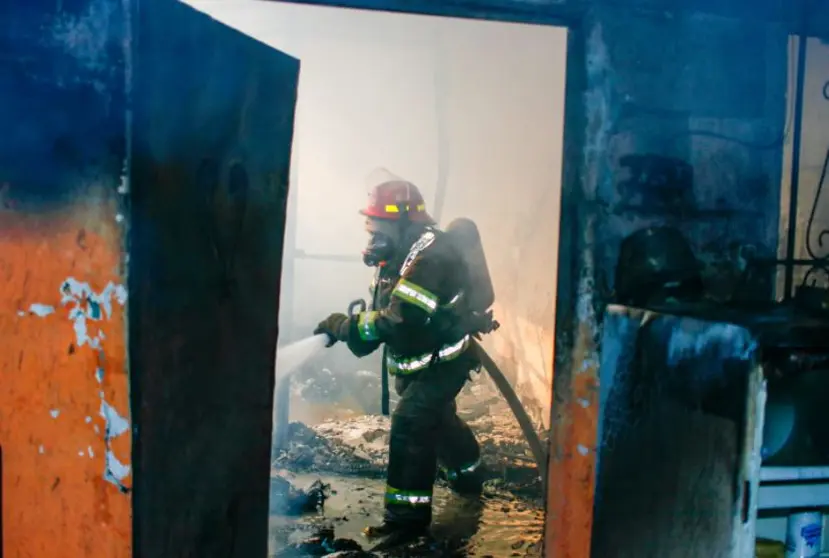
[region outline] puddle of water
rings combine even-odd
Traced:
[[[500,493],[488,490],[482,498],[464,498],[438,486],[435,496],[434,518],[432,531],[435,538],[454,550],[443,556],[470,557],[540,557],[543,525],[543,509],[540,504],[519,499],[508,493]],[[332,486],[334,493],[326,503],[324,513],[297,517],[270,516],[269,557],[278,558],[286,546],[313,535],[316,529],[326,525],[334,528],[336,537],[353,539],[367,549],[371,546],[361,533],[362,529],[381,520],[385,485],[382,480],[335,476],[298,474],[289,476],[297,487],[306,487],[318,479]]]

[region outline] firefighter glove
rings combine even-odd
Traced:
[[[313,334],[326,334],[330,340],[326,347],[331,347],[338,341],[345,341],[348,333],[348,318],[345,314],[339,313],[333,313],[320,323],[314,331]]]

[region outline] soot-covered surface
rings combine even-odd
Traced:
[[[744,527],[753,501],[744,492],[760,460],[755,458],[756,400],[761,379],[756,359],[757,339],[749,329],[729,322],[706,319],[710,314],[693,317],[611,305],[605,316],[601,376],[601,415],[598,470],[591,551],[594,558],[662,558],[728,557],[740,554],[754,538]]]
[[[510,410],[489,384],[479,379],[459,397],[459,413],[475,431],[481,444],[484,462],[490,478],[481,497],[461,497],[439,484],[436,490],[435,513],[431,537],[391,551],[373,554],[360,554],[355,549],[369,550],[373,544],[360,535],[363,527],[381,521],[389,426],[389,418],[375,415],[362,415],[325,421],[312,426],[296,422],[291,424],[288,446],[275,455],[273,477],[289,480],[295,488],[303,489],[318,481],[331,486],[331,493],[321,511],[299,515],[287,513],[282,490],[272,492],[269,556],[446,556],[483,557],[540,556],[543,521],[542,485],[528,447]],[[298,383],[295,396],[325,389],[312,377]],[[284,487],[283,481],[275,480],[275,486]],[[321,374],[328,380],[329,371]]]
[[[285,210],[299,62],[216,21],[179,1],[145,0],[137,12],[134,127],[130,192],[132,230],[129,239],[129,368],[131,407],[133,415],[134,517],[133,556],[159,558],[191,556],[255,557],[265,554],[274,352],[278,335],[278,312]]]

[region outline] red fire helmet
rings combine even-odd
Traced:
[[[393,179],[381,183],[373,187],[369,193],[369,198],[367,206],[359,212],[365,216],[379,219],[398,220],[405,214],[409,221],[423,223],[432,223],[433,221],[427,212],[424,199],[418,188],[413,184],[407,181],[399,179]]]

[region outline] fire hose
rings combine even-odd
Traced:
[[[539,436],[528,414],[509,381],[494,361],[476,339],[472,339],[472,347],[483,367],[506,401],[514,415],[530,448],[538,468],[539,474],[542,479],[546,479],[547,459],[547,454]]]
[[[479,342],[479,335],[472,339],[471,348],[507,403],[516,419],[527,442],[538,468],[539,474],[542,479],[546,479],[547,454],[539,436],[527,412],[509,381],[494,361]],[[385,353],[382,364],[381,385],[381,406],[383,415],[389,416],[389,382],[385,356]],[[348,315],[351,316],[358,312],[364,312],[367,307],[365,300],[359,299],[350,303],[348,307]],[[498,323],[494,322],[493,330],[498,328]]]

